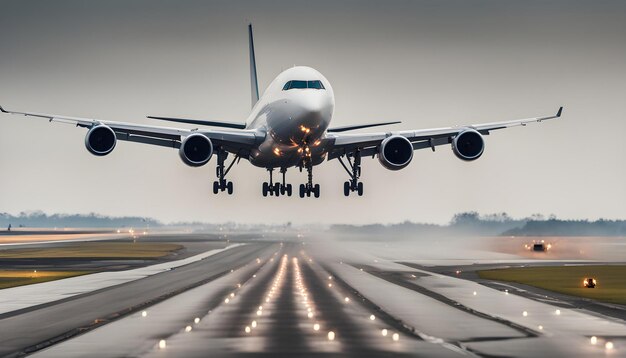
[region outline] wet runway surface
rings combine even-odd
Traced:
[[[489,287],[472,281],[444,275],[388,260],[340,259],[311,248],[298,240],[273,241],[269,240],[235,247],[197,262],[136,281],[0,317],[0,355],[15,356],[31,353],[36,357],[205,357],[260,356],[283,357],[321,356],[384,357],[388,356],[433,357],[482,356],[489,357],[576,356],[621,356],[626,350],[626,326],[622,321],[549,304]],[[595,344],[590,343],[591,336],[596,336]],[[610,350],[604,347],[609,341],[612,345]]]

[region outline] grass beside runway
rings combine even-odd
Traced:
[[[626,304],[626,265],[591,265],[589,266],[558,266],[510,268],[478,271],[479,276],[484,279],[520,283],[560,293],[612,303]],[[583,278],[594,277],[597,281],[597,287],[592,289],[583,287]]]
[[[0,251],[0,259],[60,259],[65,258],[82,259],[156,259],[167,255],[175,251],[182,249],[183,245],[164,243],[124,242],[84,242],[59,246],[43,248],[9,249]]]
[[[0,289],[39,283],[77,276],[91,273],[91,271],[49,271],[27,270],[0,270]]]

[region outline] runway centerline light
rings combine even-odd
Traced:
[[[525,317],[529,316],[528,315],[528,312],[527,311],[523,311],[522,315]]]
[[[399,335],[398,333],[394,333],[392,336],[393,341],[398,341],[399,339]]]
[[[185,332],[189,333],[187,332],[190,332],[192,329],[192,327],[188,325],[187,327],[186,325]]]
[[[382,329],[381,334],[386,337],[388,333],[388,330],[386,329]]]
[[[373,321],[375,320],[375,315],[371,314],[373,315],[370,315],[369,319]]]
[[[197,316],[194,320],[194,323],[197,324],[200,322],[200,318],[198,317]]]
[[[141,312],[141,316],[144,317],[146,317],[148,313],[147,314],[147,310],[146,312],[145,310]]]
[[[252,328],[256,328],[257,326],[257,322],[256,321],[252,321],[251,326]]]
[[[598,341],[597,337],[596,336],[592,336],[590,339],[590,343],[593,345],[596,345]]]
[[[250,333],[251,332],[251,328],[248,326],[246,326],[244,330],[246,333]]]
[[[608,342],[606,342],[605,347],[606,350],[613,350],[614,346],[614,344],[610,341]]]
[[[556,309],[555,312],[556,315],[560,315],[561,313],[560,309]]]
[[[333,331],[329,331],[331,332],[328,332],[328,340],[333,341],[335,338],[335,333]]]
[[[320,329],[320,325],[317,323],[316,322],[313,326],[313,328],[316,332],[317,331]]]

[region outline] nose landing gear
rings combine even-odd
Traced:
[[[313,184],[312,179],[313,179],[312,170],[312,164],[310,160],[305,161],[305,166],[307,170],[308,176],[308,182],[305,184],[300,184],[299,192],[300,198],[304,198],[305,194],[308,198],[313,194],[315,198],[319,198],[320,194],[320,184]]]

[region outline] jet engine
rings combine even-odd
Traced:
[[[186,137],[182,142],[179,150],[179,154],[183,162],[188,165],[194,167],[198,167],[207,163],[210,159],[213,153],[213,146],[211,140],[203,134],[195,133]]]
[[[484,148],[484,141],[482,135],[474,129],[466,129],[454,137],[452,141],[452,150],[457,157],[465,161],[472,161],[478,159],[483,154]]]
[[[105,125],[98,125],[91,128],[88,132],[85,138],[85,145],[88,151],[94,155],[99,156],[103,156],[108,154],[115,148],[117,139],[114,131],[109,127]]]
[[[386,169],[393,170],[399,170],[405,168],[411,161],[413,157],[413,145],[407,138],[399,135],[393,135],[383,140],[379,148],[379,155],[378,157],[380,162]]]

